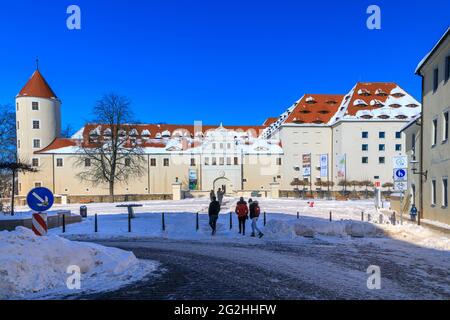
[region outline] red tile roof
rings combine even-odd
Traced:
[[[269,126],[278,120],[278,118],[276,117],[269,117],[271,118],[267,118],[263,124],[263,126],[267,126],[265,127]]]
[[[77,145],[77,141],[73,139],[63,138],[56,138],[51,144],[43,149],[40,150],[35,152],[35,153],[39,153],[49,151],[58,149]]]
[[[286,120],[285,123],[303,124],[327,124],[336,113],[338,111],[344,96],[342,95],[314,94],[306,94],[297,104],[292,112]]]
[[[371,105],[371,100],[377,100],[384,104],[388,98],[392,90],[398,86],[394,83],[378,83],[357,83],[354,90],[353,95],[348,99],[351,99],[346,113],[345,115],[355,116],[358,111],[365,110],[371,110],[380,108],[381,106]],[[365,102],[366,106],[362,105],[354,105],[356,100],[361,100]]]
[[[33,74],[29,80],[19,93],[17,97],[34,97],[52,99],[56,99],[57,97],[56,95],[38,69]]]

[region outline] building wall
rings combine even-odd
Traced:
[[[409,128],[404,131],[406,151],[408,158],[408,188],[405,193],[405,197],[408,202],[408,211],[413,203],[414,203],[419,210],[420,204],[420,175],[413,172],[413,165],[412,161],[416,161],[416,169],[419,169],[419,163],[421,151],[420,139],[420,126],[416,124],[412,124]]]
[[[439,221],[446,223],[450,223],[450,208],[443,206],[443,188],[442,179],[450,177],[450,141],[443,141],[443,113],[450,110],[450,81],[444,82],[445,66],[445,58],[450,56],[450,37],[448,37],[422,68],[423,80],[423,170],[428,170],[428,179],[424,182],[423,207],[424,218]],[[433,89],[433,76],[435,67],[439,69],[439,86],[435,93]],[[433,120],[437,118],[437,140],[435,145],[432,144],[433,130]],[[432,181],[436,180],[436,203],[434,204],[432,200]]]
[[[311,153],[312,157],[312,179],[314,182],[320,173],[316,168],[320,163],[320,154],[331,154],[331,139],[332,131],[331,127],[283,125],[280,129],[279,136],[282,143],[284,154],[282,161],[281,174],[281,190],[291,190],[294,188],[290,183],[296,178],[303,179],[302,172],[302,155]]]
[[[402,134],[398,139],[395,133],[400,132],[405,123],[404,121],[351,121],[339,123],[333,127],[333,178],[336,183],[343,179],[338,177],[338,166],[337,162],[340,155],[346,154],[346,162],[347,180],[355,180],[359,181],[363,180],[378,181],[382,183],[393,182],[393,157],[399,155],[405,155],[405,138]],[[396,151],[395,147],[398,143],[402,145],[402,151]],[[368,151],[362,151],[362,144],[368,144]],[[385,151],[379,151],[379,144],[385,144]],[[379,157],[385,157],[385,164],[379,163]],[[361,161],[363,157],[368,157],[368,163],[366,164]],[[379,138],[379,132],[385,132],[385,138]],[[363,138],[363,132],[368,132],[368,138]]]

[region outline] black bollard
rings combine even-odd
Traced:
[[[199,228],[199,212],[197,212],[196,217],[196,229],[198,232]]]
[[[165,231],[166,230],[165,223],[165,214],[163,211],[162,216],[162,230]]]
[[[95,233],[99,232],[98,231],[98,217],[96,213],[95,215]]]
[[[361,221],[364,221],[364,212],[361,212]]]
[[[132,215],[130,211],[128,214],[128,232],[131,233],[131,221]]]
[[[301,218],[300,217],[299,212],[297,212],[297,219]]]
[[[329,219],[331,223],[332,221],[332,212],[330,210],[330,219]]]
[[[267,223],[266,216],[266,212],[264,212],[264,226],[266,226],[266,221]]]
[[[232,223],[232,212],[230,212],[230,229],[231,231],[233,226]]]
[[[65,219],[65,215],[63,212],[62,219],[62,232],[65,233],[66,231]]]

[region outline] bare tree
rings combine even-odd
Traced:
[[[73,135],[74,131],[74,130],[71,124],[67,124],[61,132],[61,137],[64,138],[69,138]]]
[[[127,182],[130,178],[142,176],[144,172],[144,159],[141,141],[138,137],[138,134],[130,123],[133,123],[133,114],[131,110],[131,104],[128,98],[114,94],[109,94],[104,96],[98,101],[93,109],[93,113],[95,117],[94,121],[95,125],[86,125],[91,130],[85,130],[83,141],[80,145],[79,150],[80,155],[75,164],[82,169],[78,176],[81,180],[88,181],[95,185],[103,183],[107,183],[109,187],[109,193],[114,203],[115,199],[115,184],[118,182]]]
[[[0,161],[16,161],[16,118],[14,108],[12,105],[0,105]]]
[[[12,176],[10,180],[9,180],[11,184],[11,214],[13,217],[14,213],[15,193],[16,193],[15,188],[15,181],[18,173],[21,172],[36,172],[37,170],[30,165],[19,161],[17,162],[0,162],[0,171],[5,172],[9,172]]]

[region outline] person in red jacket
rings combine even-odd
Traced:
[[[248,219],[248,215],[249,211],[247,204],[242,196],[237,204],[236,209],[235,211],[238,217],[239,223],[239,233],[243,235],[245,235],[245,230],[246,220]]]

